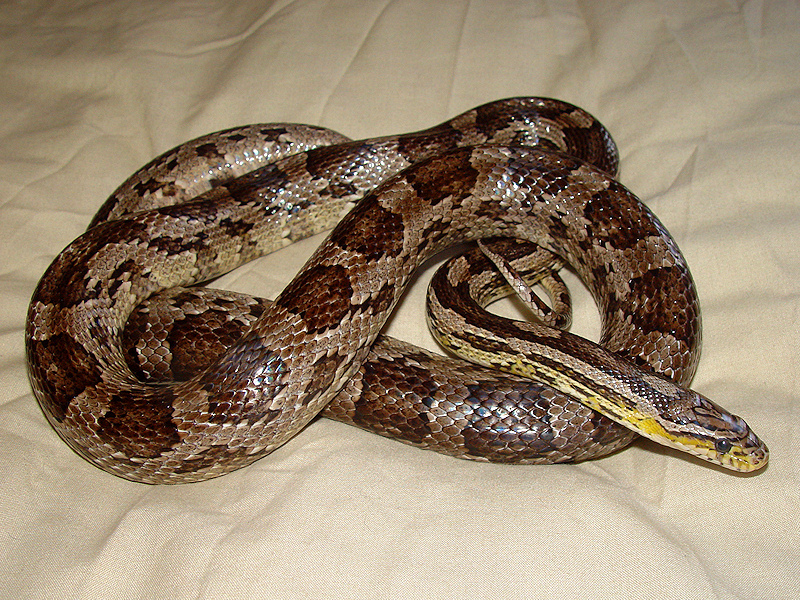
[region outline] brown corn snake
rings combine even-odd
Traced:
[[[519,392],[520,379],[467,369],[467,382],[493,378],[527,398],[528,415],[534,414],[532,395],[575,397],[649,437],[736,470],[753,470],[766,463],[767,450],[745,423],[698,394],[674,384],[691,380],[699,352],[699,311],[691,275],[676,245],[652,213],[608,174],[616,171],[616,152],[606,130],[586,112],[560,101],[512,98],[480,107],[424,132],[353,142],[314,128],[276,127],[265,136],[279,151],[266,158],[250,153],[245,161],[228,160],[231,146],[248,137],[245,130],[222,132],[163,155],[126,182],[101,209],[90,230],[61,253],[47,271],[32,298],[26,336],[31,384],[49,422],[73,449],[98,466],[125,478],[150,483],[194,481],[220,475],[264,457],[304,427],[342,388],[377,389],[398,374],[378,372],[366,356],[416,267],[446,247],[465,241],[498,236],[525,239],[557,254],[581,276],[598,303],[604,318],[603,349],[558,331],[514,326],[512,352],[504,350],[491,328],[473,328],[504,358],[485,361],[520,372],[522,328],[534,338],[535,355],[546,364],[535,372],[558,391],[542,386]],[[330,227],[355,204],[274,304],[262,308],[248,330],[204,368],[179,382],[142,381],[130,351],[123,350],[122,331],[135,306],[162,291],[206,281],[260,255]],[[407,441],[425,446],[438,436],[450,454],[514,462],[513,454],[537,434],[540,446],[559,434],[547,420],[505,446],[497,442],[507,425],[493,432],[485,455],[464,443],[463,428],[446,411],[447,395],[425,380],[414,392],[429,412],[412,414],[406,408],[373,428],[391,435],[398,429],[417,432]],[[231,165],[196,185],[183,178],[186,154]],[[396,368],[407,350],[389,343],[379,354]],[[469,406],[457,413],[468,427],[491,409]],[[431,320],[450,321],[451,305],[440,301]],[[490,393],[467,384],[456,403]],[[502,413],[515,412],[508,403],[492,399]],[[624,433],[607,448],[615,449],[631,438]],[[578,451],[559,460],[586,458]],[[229,179],[265,161],[275,161]],[[479,325],[490,319],[473,314]],[[641,370],[646,364],[660,376]],[[390,419],[406,419],[399,428]]]

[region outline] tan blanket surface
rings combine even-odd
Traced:
[[[104,2],[55,0],[6,2],[0,8],[0,470],[0,598],[571,598],[790,599],[800,595],[798,324],[800,320],[800,3],[787,0],[548,1],[542,0],[308,0],[179,2],[115,0]],[[741,478],[644,442],[606,459],[579,465],[529,467],[476,464],[425,452],[333,422],[318,420],[289,443],[253,466],[213,481],[186,486],[152,487],[126,482],[96,469],[71,452],[47,425],[28,388],[22,330],[28,301],[42,272],[61,249],[80,234],[109,192],[154,155],[202,133],[251,122],[288,121],[325,125],[356,138],[426,128],[485,101],[516,95],[554,96],[587,108],[609,127],[621,149],[622,181],[652,207],[680,244],[697,280],[704,316],[704,351],[693,387],[745,418],[771,448],[771,464],[757,476]],[[257,261],[221,279],[224,286],[274,298],[321,240],[317,237]],[[424,271],[389,325],[389,334],[435,349],[424,322],[424,290],[433,268]],[[597,312],[586,292],[577,288],[576,332],[596,335]]]

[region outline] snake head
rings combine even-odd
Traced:
[[[704,396],[691,390],[680,390],[680,401],[671,403],[670,408],[662,413],[657,420],[660,426],[664,428],[667,438],[673,441],[675,447],[708,461],[739,472],[751,472],[764,467],[768,461],[768,448],[756,435],[742,418],[730,413]]]

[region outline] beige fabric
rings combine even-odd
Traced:
[[[157,1],[73,2],[5,2],[0,15],[0,361],[3,385],[0,394],[0,596],[11,598],[653,598],[710,599],[796,598],[800,589],[800,535],[798,531],[798,350],[800,255],[797,250],[800,133],[800,4],[790,1],[614,1],[474,0],[161,2]],[[695,274],[704,312],[705,349],[694,387],[747,419],[773,451],[768,470],[754,477],[737,477],[644,442],[605,460],[577,466],[521,467],[476,464],[427,453],[332,422],[319,420],[277,452],[244,470],[213,481],[180,487],[146,487],[112,477],[86,464],[57,439],[35,404],[24,372],[23,323],[28,300],[41,273],[60,250],[82,231],[109,191],[152,156],[195,135],[258,120],[323,124],[355,137],[408,131],[434,124],[478,104],[511,95],[545,95],[569,100],[593,112],[611,129],[622,151],[622,181],[650,204],[677,239]],[[320,241],[317,237],[248,266],[222,279],[227,287],[274,297]],[[422,316],[426,269],[388,328],[393,335],[434,348]],[[577,332],[596,333],[595,309],[585,292],[577,291]]]

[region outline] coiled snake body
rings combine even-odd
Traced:
[[[214,175],[198,187],[216,186],[186,204],[172,204],[194,195],[193,185],[182,179],[182,152],[198,157],[223,156],[221,148],[247,137],[247,131],[228,132],[192,143],[157,159],[129,180],[105,204],[89,229],[54,260],[35,291],[29,311],[26,338],[31,384],[48,421],[74,450],[101,468],[135,481],[161,484],[210,478],[243,466],[274,450],[306,425],[344,387],[348,387],[417,266],[446,247],[465,241],[497,236],[528,240],[561,256],[587,283],[604,315],[603,349],[558,331],[504,325],[514,348],[510,353],[478,312],[463,321],[498,350],[504,367],[526,373],[507,358],[524,361],[523,338],[530,334],[535,356],[546,365],[533,370],[565,394],[603,410],[610,418],[648,436],[736,470],[752,470],[766,463],[766,448],[742,421],[696,393],[677,386],[691,379],[699,350],[699,312],[690,273],[674,242],[651,212],[608,174],[616,170],[616,153],[606,131],[584,111],[562,102],[537,99],[513,99],[485,105],[425,132],[352,143],[312,128],[297,128],[298,136],[333,145],[305,150],[292,141],[292,127],[269,130],[278,153],[300,151],[228,181]],[[208,280],[253,258],[328,227],[355,203],[299,274],[238,340],[202,370],[177,383],[142,381],[121,336],[127,320],[137,305],[159,292]],[[432,423],[432,437],[461,437],[455,424]],[[392,342],[378,353],[390,362],[409,362]],[[431,320],[450,321],[452,307],[440,301]],[[421,398],[432,414],[446,401],[432,395]],[[663,374],[647,373],[617,354]],[[551,150],[578,152],[583,160]],[[612,449],[631,439],[622,435]],[[452,453],[470,456],[470,448]]]

